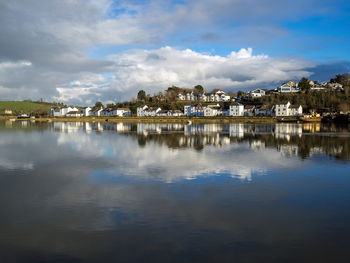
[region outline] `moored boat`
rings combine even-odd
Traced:
[[[299,120],[303,122],[320,122],[322,121],[322,117],[300,117],[300,118]]]

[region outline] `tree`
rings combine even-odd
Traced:
[[[335,76],[337,77],[331,79],[330,82],[333,83],[339,83],[343,85],[349,85],[350,83],[350,74],[346,73],[344,74],[340,74]]]
[[[143,102],[146,98],[146,92],[144,90],[140,90],[137,95],[137,99],[139,100],[143,100]]]
[[[114,106],[114,104],[112,103],[108,104],[105,106],[108,108],[113,108]]]
[[[196,85],[194,88],[197,92],[202,93],[204,93],[204,89],[202,85]]]
[[[300,80],[299,84],[299,88],[303,91],[307,91],[310,90],[311,86],[308,79],[304,77]]]
[[[244,97],[245,96],[245,92],[241,91],[238,91],[237,94],[238,97]]]
[[[97,103],[96,101],[94,108],[104,108],[103,104],[101,103],[103,102],[98,101]]]

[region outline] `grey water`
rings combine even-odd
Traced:
[[[28,121],[7,121],[0,123],[0,262],[234,262],[349,262],[350,254],[350,127],[316,123],[306,124],[287,123],[267,124],[202,124],[198,125],[63,122],[41,123]]]

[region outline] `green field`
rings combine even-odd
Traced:
[[[12,115],[17,115],[22,113],[25,114],[32,114],[38,112],[49,112],[52,105],[48,103],[31,102],[23,101],[0,101],[0,115],[4,115],[4,111],[7,110],[12,110]]]

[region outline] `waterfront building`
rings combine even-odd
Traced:
[[[157,113],[161,111],[161,108],[157,107],[159,108],[150,108],[146,105],[142,107],[138,107],[137,110],[137,116],[142,117],[153,116],[157,116]]]
[[[244,114],[244,106],[242,104],[236,103],[234,104],[229,106],[229,116],[243,116]]]
[[[62,108],[59,107],[55,108],[51,108],[50,112],[50,116],[55,117],[62,117],[66,116],[68,112],[79,112],[77,111],[81,112],[75,107],[66,107]]]
[[[248,116],[250,117],[254,116],[254,114],[255,106],[253,105],[245,105],[244,108],[244,116]]]
[[[82,114],[85,118],[86,117],[91,115],[91,110],[93,110],[89,107],[85,107],[84,109],[83,107]]]
[[[302,114],[302,107],[300,104],[299,106],[291,105],[290,102],[285,103],[287,104],[277,104],[275,107],[275,116],[279,117],[280,116],[301,116]]]
[[[270,107],[272,106],[264,105],[259,105],[261,106],[256,106],[255,109],[255,116],[273,116],[273,114],[274,106]]]
[[[115,116],[124,117],[131,116],[131,110],[127,108],[115,108],[117,109],[113,109],[112,115]]]
[[[102,108],[98,108],[91,111],[91,116],[96,116],[97,117],[101,116],[101,112],[104,110]]]

